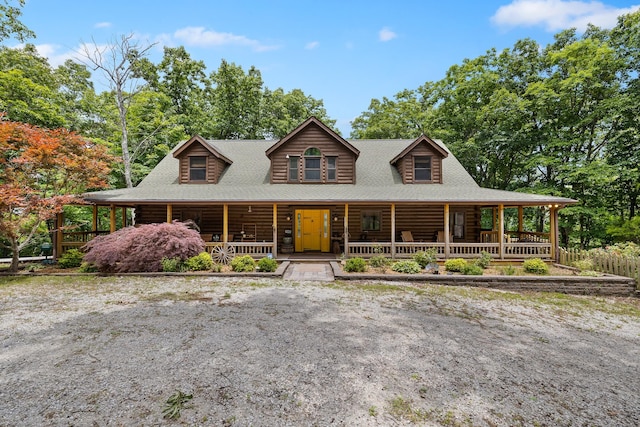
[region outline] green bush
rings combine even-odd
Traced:
[[[417,252],[412,256],[412,260],[419,264],[421,268],[425,268],[428,264],[437,262],[437,251],[435,248],[431,248],[430,250]]]
[[[539,258],[527,259],[523,264],[523,267],[526,272],[537,274],[548,274],[549,270],[548,265],[544,261]]]
[[[573,267],[577,268],[582,271],[587,271],[594,270],[594,265],[591,259],[582,259],[584,260],[579,260],[574,262],[572,265]]]
[[[475,260],[474,263],[476,265],[483,269],[484,269],[488,268],[492,259],[492,258],[491,254],[485,251],[482,251],[481,254],[480,258]]]
[[[178,272],[183,271],[184,267],[183,268],[183,263],[181,259],[177,257],[173,258],[162,258],[161,263],[163,273],[164,272]]]
[[[90,263],[86,262],[83,262],[80,266],[79,270],[77,270],[81,273],[94,273],[98,271],[98,268],[94,265]]]
[[[185,261],[184,266],[188,271],[207,271],[212,269],[214,263],[211,256],[208,252],[200,252],[199,254],[189,258]]]
[[[454,258],[452,259],[446,260],[444,265],[446,271],[457,272],[461,272],[463,268],[467,265],[467,261],[461,258]]]
[[[76,249],[68,249],[58,260],[58,266],[63,269],[80,267],[81,266],[84,254],[80,250]]]
[[[401,261],[395,262],[392,266],[392,270],[400,273],[413,274],[419,273],[421,270],[421,266],[416,261],[410,260]]]
[[[237,256],[232,259],[231,263],[231,267],[234,272],[252,272],[255,270],[256,264],[255,260],[249,255],[245,255],[243,256]]]
[[[467,264],[463,267],[461,271],[463,275],[483,275],[484,270],[481,266],[474,263],[475,264]]]
[[[257,264],[258,267],[261,272],[275,272],[278,266],[277,261],[272,258],[265,257],[261,259],[260,259]]]
[[[388,266],[391,262],[389,258],[388,258],[383,255],[376,255],[369,259],[369,264],[371,267],[378,268],[384,268]]]
[[[364,272],[366,269],[366,262],[363,258],[357,257],[355,258],[351,258],[347,260],[343,269],[347,272]]]
[[[511,265],[507,265],[502,268],[502,274],[504,275],[511,276],[516,274],[516,269],[515,267]]]

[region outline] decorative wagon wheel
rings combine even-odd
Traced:
[[[224,245],[214,246],[212,250],[212,258],[215,262],[224,264],[228,265],[235,255],[235,247],[225,243]]]

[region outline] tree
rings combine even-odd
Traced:
[[[118,112],[121,136],[121,149],[126,186],[129,188],[133,187],[131,167],[132,163],[129,147],[129,129],[127,123],[127,113],[132,96],[141,89],[142,85],[136,78],[136,65],[148,52],[155,44],[142,45],[133,40],[133,34],[121,36],[110,44],[100,47],[94,42],[92,48],[85,44],[82,54],[94,71],[100,70],[110,85]]]
[[[22,13],[20,8],[24,6],[26,0],[18,0],[18,6],[11,6],[9,0],[3,0],[0,6],[0,41],[8,38],[12,36],[21,42],[23,42],[28,38],[32,38],[36,35],[22,23],[19,19]]]
[[[53,71],[45,58],[40,56],[33,45],[27,44],[24,48],[12,49],[0,46],[0,111],[5,112],[8,119],[12,120],[50,128],[62,127],[66,124],[61,107],[62,99],[58,93],[58,85]]]
[[[163,258],[171,259],[176,258],[183,262],[205,250],[205,244],[197,231],[188,227],[186,223],[175,222],[171,223],[146,224],[135,227],[127,227],[108,235],[99,236],[87,243],[85,247],[86,253],[84,260],[95,265],[100,271],[121,273],[130,272],[155,272],[162,271],[162,262]]]
[[[212,90],[211,101],[213,108],[211,120],[212,129],[206,131],[206,136],[221,139],[256,139],[263,138],[261,122],[261,114],[263,102],[263,83],[260,71],[253,66],[245,73],[241,66],[230,63],[223,59],[217,71],[211,73],[211,80],[215,86]]]
[[[329,118],[323,104],[323,100],[317,100],[310,96],[305,95],[303,91],[299,89],[294,89],[286,94],[283,89],[279,88],[273,91],[265,87],[263,98],[262,129],[265,137],[277,139],[285,136],[305,120],[312,116],[316,117],[328,126],[333,127],[336,121]]]
[[[0,237],[8,242],[5,246],[12,251],[11,271],[17,271],[20,250],[27,246],[43,222],[53,218],[62,210],[63,205],[73,203],[82,203],[77,195],[89,189],[106,188],[110,157],[102,146],[94,144],[71,131],[63,129],[49,130],[22,123],[1,120],[0,125],[0,213]]]

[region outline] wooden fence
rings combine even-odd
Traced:
[[[584,250],[568,249],[559,248],[559,264],[570,266],[576,261],[589,260],[592,262],[595,271],[633,278],[636,282],[636,288],[640,290],[640,257],[632,257],[609,254],[594,254]]]

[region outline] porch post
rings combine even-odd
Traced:
[[[504,205],[500,204],[498,208],[498,222],[499,228],[498,232],[499,252],[499,258],[504,260]]]
[[[523,210],[523,206],[518,206],[518,232],[520,233],[524,231],[523,226],[523,217],[524,215]]]
[[[126,213],[127,209],[126,207],[122,207],[122,228],[125,228],[126,226]]]
[[[444,233],[445,251],[444,249],[445,254],[445,258],[449,258],[450,252],[450,223],[449,214],[450,210],[449,208],[449,204],[444,204]]]
[[[391,259],[395,259],[396,254],[395,241],[396,230],[395,217],[395,205],[393,202],[391,205]]]
[[[344,249],[345,257],[349,258],[349,251],[348,247],[349,241],[349,237],[348,216],[348,204],[345,204],[344,211]]]
[[[274,259],[277,258],[277,249],[278,239],[277,218],[277,205],[275,202],[273,205],[273,246],[272,255]]]
[[[223,240],[222,238],[223,243],[228,243],[228,205],[224,203],[223,208]]]
[[[557,218],[558,212],[557,208],[550,205],[550,221],[549,240],[551,247],[551,259],[557,262],[557,257],[558,249],[557,251],[558,243],[558,227]]]
[[[96,232],[98,231],[98,206],[94,204],[92,208],[92,231],[97,234]]]
[[[172,215],[173,217],[172,210],[172,206],[171,204],[167,204],[167,209],[166,207],[167,218],[166,222],[169,223],[173,222],[172,221]]]
[[[116,230],[116,208],[114,204],[110,205],[110,233],[114,233]]]

